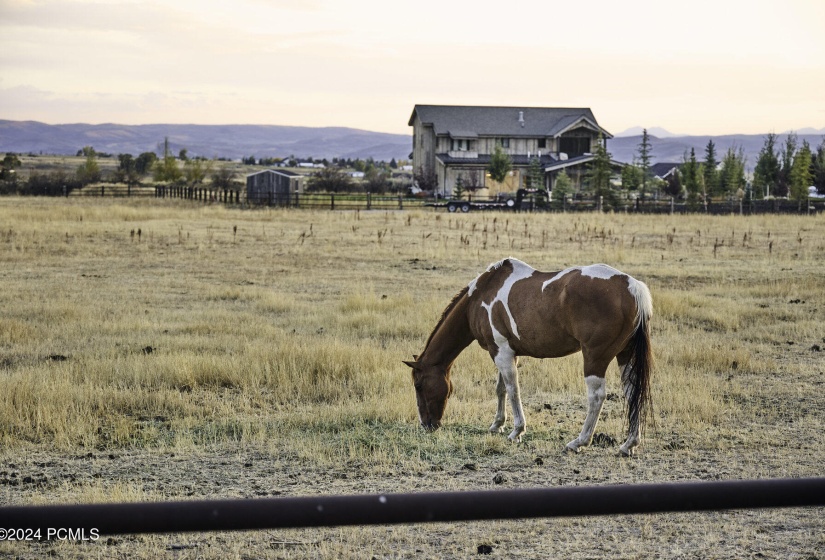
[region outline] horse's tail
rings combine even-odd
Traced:
[[[648,419],[653,420],[650,386],[653,364],[650,337],[650,323],[653,307],[649,288],[643,283],[630,277],[629,282],[629,288],[635,299],[637,312],[635,329],[628,344],[630,356],[622,372],[622,381],[627,401],[627,417],[629,434],[639,434]]]

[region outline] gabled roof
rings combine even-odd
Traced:
[[[284,176],[291,177],[300,177],[300,174],[285,170],[279,169],[267,169],[246,175],[246,177],[250,177],[265,173],[272,173]]]
[[[539,137],[547,137],[558,136],[581,125],[600,131],[605,138],[612,138],[611,134],[599,126],[590,108],[495,107],[477,106],[415,105],[408,124],[412,126],[417,115],[425,125],[431,125],[437,135],[455,134],[458,130],[465,134],[471,130],[479,135],[516,137],[520,136]]]
[[[654,177],[658,177],[662,179],[666,178],[681,167],[681,163],[674,163],[660,162],[652,165],[649,168]]]

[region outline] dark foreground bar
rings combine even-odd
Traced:
[[[63,527],[96,529],[99,534],[162,533],[197,531],[219,531],[353,525],[370,525],[527,518],[580,516],[815,506],[825,506],[825,478],[616,485],[462,492],[309,497],[262,499],[83,505],[0,507],[0,527],[38,529],[46,536],[48,528]]]

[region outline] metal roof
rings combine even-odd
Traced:
[[[459,131],[463,133],[470,131],[483,136],[497,136],[516,137],[520,136],[539,137],[550,137],[559,135],[581,122],[586,126],[597,127],[607,139],[613,136],[599,126],[590,108],[496,107],[478,106],[416,105],[413,110],[408,125],[413,126],[416,114],[425,125],[432,125],[437,135],[444,135]]]

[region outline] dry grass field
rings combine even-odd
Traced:
[[[2,198],[0,208],[0,505],[430,491],[778,477],[819,476],[825,459],[825,218],[780,216],[731,217],[478,213],[455,215],[432,211],[330,212],[231,209],[165,201]],[[544,271],[604,261],[648,283],[654,298],[653,342],[656,361],[653,388],[656,424],[633,459],[621,459],[611,438],[621,439],[623,427],[617,368],[608,372],[608,399],[597,430],[603,442],[576,455],[563,454],[564,444],[580,431],[587,403],[578,356],[555,360],[522,359],[520,371],[528,431],[520,445],[486,433],[495,411],[495,369],[489,357],[475,344],[458,359],[453,376],[455,387],[442,430],[428,435],[419,428],[408,368],[400,362],[419,352],[449,299],[493,261],[514,255]],[[0,544],[0,556],[28,558],[469,558],[486,544],[495,558],[825,558],[821,508],[356,528],[106,537],[87,543]]]

